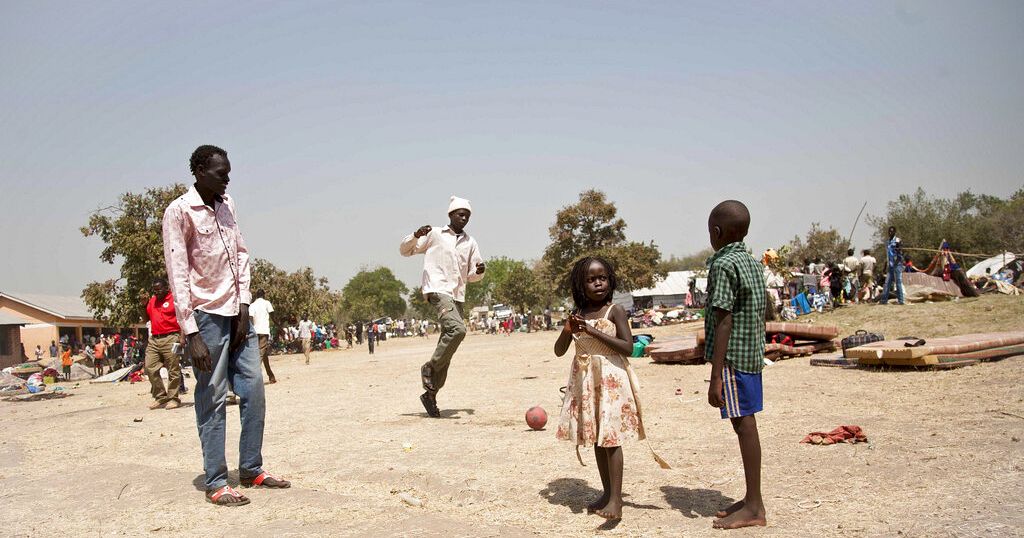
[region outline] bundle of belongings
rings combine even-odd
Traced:
[[[0,372],[0,393],[17,394],[24,392],[27,385],[26,381],[8,372]]]
[[[771,361],[821,352],[832,351],[836,349],[835,339],[839,332],[838,327],[827,325],[813,325],[802,323],[776,322],[766,322],[765,327],[766,342],[765,351],[765,358]],[[646,347],[645,351],[656,363],[701,364],[705,362],[705,341],[703,329],[695,334],[674,338],[662,338]]]
[[[995,292],[1012,295],[1020,295],[1024,284],[1024,257],[1020,257],[1010,252],[1005,252],[980,262],[967,271],[966,276],[984,293],[991,293]]]
[[[923,339],[913,337],[907,337],[870,343],[847,349],[846,357],[857,359],[858,365],[875,365],[928,367],[934,369],[946,369],[972,365],[982,361],[995,360],[1024,354],[1024,331],[970,334],[943,338]]]
[[[766,335],[765,358],[773,361],[822,352],[833,351],[837,348],[835,340],[839,333],[838,327],[830,325],[814,325],[802,323],[778,322],[767,322],[766,327]]]

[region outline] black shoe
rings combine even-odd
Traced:
[[[436,404],[436,400],[433,394],[426,392],[420,396],[420,400],[427,413],[430,417],[436,418],[440,417],[440,412]]]
[[[432,378],[433,374],[431,365],[429,363],[421,366],[421,378],[422,384],[425,390],[429,392],[436,392],[433,386],[432,382]]]

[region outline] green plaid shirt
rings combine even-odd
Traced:
[[[714,308],[732,312],[733,324],[725,359],[726,364],[738,371],[749,373],[760,373],[764,367],[766,289],[763,268],[747,251],[747,246],[742,242],[734,242],[723,247],[707,261],[709,268],[705,314],[705,326],[706,340],[705,359],[710,362],[712,357],[715,339],[715,323]]]

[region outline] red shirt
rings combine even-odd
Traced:
[[[158,304],[156,296],[151,297],[147,305],[146,310],[151,323],[151,334],[157,336],[172,333],[180,332],[180,328],[176,318],[175,307],[172,294],[168,293]]]

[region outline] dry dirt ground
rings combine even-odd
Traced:
[[[293,355],[273,358],[279,384],[266,386],[268,406],[264,454],[267,469],[293,481],[292,490],[247,490],[252,505],[225,509],[205,503],[201,490],[201,460],[190,395],[183,409],[150,411],[147,384],[65,384],[72,396],[58,400],[0,403],[0,502],[4,536],[196,535],[275,536],[302,535],[417,536],[712,536],[712,512],[743,496],[742,470],[734,433],[705,402],[709,367],[656,365],[645,359],[634,359],[645,400],[647,428],[654,447],[675,469],[660,470],[642,444],[625,447],[625,519],[612,526],[583,511],[601,486],[591,452],[583,451],[586,468],[578,465],[571,446],[553,438],[560,402],[558,389],[567,377],[569,357],[553,357],[554,332],[510,336],[469,335],[455,358],[447,386],[440,396],[443,419],[426,419],[418,400],[418,367],[430,353],[435,338],[390,340],[372,357],[363,349],[314,354],[312,367]],[[770,526],[730,532],[742,536],[1004,536],[1024,534],[1024,357],[951,371],[877,371],[811,367],[805,357],[777,363],[764,370],[766,409],[758,418],[764,454],[764,490]],[[841,424],[861,425],[871,444],[828,446],[798,444],[806,432],[831,429]],[[238,407],[228,409],[228,461],[237,480]],[[546,431],[529,431],[523,419],[527,407],[540,404],[552,415]],[[692,324],[649,330],[660,337],[697,329]],[[401,492],[423,500],[422,508],[403,504]],[[881,307],[852,307],[869,316],[882,315]],[[916,305],[891,312],[912,316]]]

